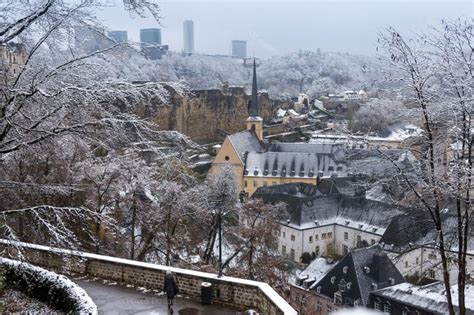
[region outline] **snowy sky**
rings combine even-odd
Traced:
[[[448,0],[444,1],[422,0],[413,1],[395,0],[370,0],[366,1],[350,0],[343,1],[337,0],[276,1],[264,0],[223,0],[215,1],[193,0],[182,1],[178,0],[165,0],[160,2],[162,13],[162,43],[170,45],[171,50],[180,51],[183,46],[183,20],[188,19],[194,20],[195,44],[195,52],[214,54],[229,54],[232,39],[247,40],[247,55],[263,58],[300,50],[312,50],[335,51],[366,54],[374,54],[378,32],[388,25],[394,26],[401,32],[406,34],[427,30],[429,25],[436,25],[442,18],[473,17],[474,9],[474,0]],[[110,0],[118,4],[98,13],[99,17],[112,29],[128,31],[129,39],[139,41],[139,28],[159,27],[152,18],[142,19],[137,17],[133,18],[124,10],[120,0]]]

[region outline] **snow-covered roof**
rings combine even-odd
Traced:
[[[309,283],[313,282],[315,283],[324,277],[324,275],[336,265],[336,262],[325,259],[327,258],[318,257],[311,262],[301,273],[297,274],[297,279],[301,281],[302,280]],[[309,287],[310,290],[314,284]],[[298,283],[295,284],[298,285]]]
[[[440,282],[436,282],[425,286],[419,286],[408,283],[403,283],[373,292],[374,296],[378,296],[389,299],[393,301],[398,301],[405,305],[408,305],[420,309],[437,313],[448,313],[446,294],[444,284]],[[466,308],[470,311],[474,311],[474,285],[467,284],[465,292],[466,296]],[[453,296],[457,296],[457,285],[450,288]],[[452,302],[457,306],[458,302],[455,297]]]

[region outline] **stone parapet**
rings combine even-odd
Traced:
[[[152,289],[162,290],[165,274],[168,269],[173,272],[180,289],[180,293],[199,300],[201,292],[201,282],[212,282],[213,292],[213,303],[244,309],[258,309],[262,314],[275,315],[285,314],[292,315],[298,314],[291,306],[266,283],[224,276],[219,278],[214,274],[183,269],[119,258],[50,247],[32,244],[0,240],[0,248],[6,256],[14,257],[20,247],[25,259],[31,263],[58,272],[72,272],[92,277],[100,278]]]

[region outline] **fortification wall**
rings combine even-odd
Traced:
[[[195,90],[189,95],[183,96],[173,93],[170,106],[156,106],[156,104],[146,105],[152,108],[144,108],[144,104],[137,109],[140,116],[150,118],[158,125],[160,130],[173,130],[178,131],[188,136],[193,140],[199,143],[207,143],[222,140],[221,136],[219,136],[218,130],[222,130],[230,133],[234,133],[245,129],[248,116],[248,104],[250,97],[245,92],[244,87],[233,87],[223,90],[216,89],[206,90]],[[261,116],[265,121],[269,121],[279,106],[285,108],[289,106],[286,102],[271,100],[267,93],[259,93],[259,101],[261,112]]]

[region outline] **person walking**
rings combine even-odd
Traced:
[[[165,291],[167,295],[168,307],[168,309],[172,309],[173,303],[173,302],[175,295],[179,293],[179,289],[173,276],[171,272],[172,271],[167,270],[166,273],[164,280],[164,286],[163,291]]]

